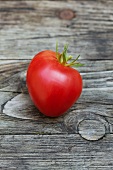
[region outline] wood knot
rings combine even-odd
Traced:
[[[93,141],[101,139],[103,136],[104,138],[105,133],[110,133],[109,124],[103,116],[95,114],[95,110],[94,113],[92,110],[92,112],[87,110],[81,111],[74,110],[72,111],[65,116],[64,121],[65,127],[69,133],[79,133],[81,137],[86,139],[87,140]]]
[[[89,119],[91,120],[83,120],[79,123],[78,127],[78,131],[81,136],[82,137],[87,140],[94,141],[101,139],[105,134],[105,125],[101,122],[98,120],[93,120]]]
[[[76,15],[75,16],[75,12],[70,9],[62,9],[64,10],[60,11],[59,16],[60,19],[69,20],[73,19]]]

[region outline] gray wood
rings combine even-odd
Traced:
[[[99,121],[95,120],[84,120],[80,122],[78,127],[79,133],[82,137],[88,140],[92,140],[93,141],[101,139],[104,135],[105,135],[106,131],[104,124]]]
[[[10,1],[4,1],[0,0],[0,107],[0,169],[3,170],[52,170],[56,169],[73,170],[109,170],[113,169],[113,1],[111,0],[78,0],[64,0],[60,1],[42,0],[26,0],[20,1],[16,0]],[[56,39],[59,43],[59,51],[61,52],[65,43],[69,43],[69,48],[68,53],[75,57],[80,54],[81,56],[79,60],[86,65],[78,69],[83,78],[83,92],[79,99],[63,116],[56,118],[49,118],[41,114],[32,102],[29,96],[26,85],[26,72],[29,64],[34,55],[40,51],[46,49],[55,50]]]
[[[51,49],[55,49],[56,40],[60,41],[60,51],[65,43],[68,42],[70,45],[70,51],[75,55],[81,54],[81,59],[112,59],[113,53],[112,49],[113,43],[112,33],[113,29],[113,16],[112,18],[113,12],[112,8],[113,4],[113,1],[107,0],[109,1],[86,1],[61,1],[59,4],[59,1],[13,1],[7,2],[9,1],[1,1],[0,3],[1,9],[0,13],[1,29],[1,36],[0,38],[2,42],[1,44],[0,59],[30,59],[39,51],[43,49],[49,49],[51,46]],[[76,14],[75,17],[70,20],[60,19],[59,16],[63,9],[70,9]]]
[[[105,104],[107,105],[101,104],[101,101],[97,102],[96,99],[92,98],[92,94],[90,97],[90,95],[88,96],[89,100],[84,103],[85,97],[86,95],[84,94],[84,96],[80,98],[76,104],[67,111],[67,113],[62,116],[58,118],[51,118],[51,119],[42,115],[35,107],[30,98],[28,94],[16,94],[14,93],[10,100],[6,98],[5,101],[4,99],[5,104],[2,104],[1,117],[2,124],[0,126],[0,134],[9,134],[7,133],[13,134],[20,133],[27,134],[31,133],[36,134],[54,134],[58,133],[62,134],[63,133],[78,133],[78,129],[79,123],[83,121],[84,120],[88,120],[92,121],[92,129],[94,123],[97,127],[97,130],[101,133],[101,124],[105,126],[106,130],[106,133],[112,133],[113,131],[110,131],[110,127],[112,128],[113,125],[106,120],[106,118],[113,117],[112,112],[113,108],[112,104]],[[1,96],[3,96],[3,99],[10,94],[11,96],[11,92],[0,92]],[[103,97],[103,99],[106,94],[108,93],[104,92]],[[98,98],[97,94],[99,93],[99,90],[96,94],[96,98]],[[98,126],[98,122],[100,122],[100,126]],[[88,93],[84,91],[82,92],[87,94]],[[24,120],[24,124],[23,125],[22,120]],[[91,90],[90,92],[96,92]],[[106,101],[110,100],[106,98]],[[95,122],[96,120],[97,124]],[[91,138],[91,136],[88,137]],[[89,101],[91,100],[92,102]],[[97,135],[98,137],[98,132]]]
[[[0,164],[1,169],[6,170],[7,168],[13,170],[11,169],[22,170],[35,170],[39,169],[43,170],[48,169],[46,170],[52,169],[52,170],[56,169],[65,170],[73,169],[88,170],[86,169],[96,170],[97,168],[100,170],[109,170],[113,169],[113,134],[109,135],[105,135],[107,136],[101,140],[93,142],[87,141],[88,140],[83,140],[78,134],[74,135],[74,134],[66,135],[13,135],[2,135],[0,138],[1,145],[0,150],[1,155],[0,156]]]
[[[78,70],[81,74],[83,78],[83,85],[84,89],[97,88],[105,88],[107,91],[107,87],[108,88],[112,90],[113,86],[113,64],[113,60],[109,61],[110,60],[105,60],[104,62],[100,61],[91,61],[85,60],[80,62],[86,65],[85,66],[81,68],[78,68]],[[30,60],[0,60],[0,74],[1,72],[0,81],[0,91],[7,91],[20,92],[27,93],[26,82],[26,74],[28,66],[30,62]]]

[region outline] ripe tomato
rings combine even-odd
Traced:
[[[76,102],[80,95],[82,91],[82,80],[81,76],[78,71],[70,67],[72,65],[81,66],[80,63],[76,62],[78,58],[73,61],[74,62],[68,63],[68,61],[72,58],[71,56],[67,57],[67,47],[66,45],[62,54],[61,54],[56,51],[56,52],[48,50],[43,51],[37,54],[32,60],[28,68],[27,72],[27,76],[26,80],[29,93],[31,97],[31,98],[36,106],[41,112],[47,116],[53,117],[57,117],[63,114],[64,113]]]

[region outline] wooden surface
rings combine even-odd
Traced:
[[[111,0],[73,0],[51,1],[47,0],[43,1],[37,0],[30,1],[32,0],[21,1],[15,0],[11,1],[7,0],[6,1],[2,0],[0,3],[0,103],[1,107],[0,116],[0,170],[54,170],[58,169],[65,170],[113,170],[113,1]],[[59,43],[59,50],[61,51],[65,43],[69,43],[69,54],[76,56],[79,54],[81,55],[80,61],[86,65],[78,69],[83,77],[84,88],[81,96],[77,102],[66,114],[58,118],[49,118],[42,115],[34,106],[29,96],[26,86],[26,71],[29,63],[35,54],[42,50],[47,49],[55,50],[56,39]]]

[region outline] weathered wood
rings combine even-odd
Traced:
[[[105,127],[103,123],[100,123],[100,121],[94,120],[84,120],[80,122],[78,128],[79,134],[85,139],[94,141],[97,140],[101,139],[104,135],[105,135],[106,131]]]
[[[97,170],[109,170],[113,169],[113,95],[113,12],[113,0],[65,0],[60,1],[42,0],[44,1],[34,0],[19,1],[17,0],[10,1],[0,1],[0,104],[1,108],[0,113],[0,169],[3,170],[42,170],[48,169]],[[36,109],[29,96],[26,85],[26,71],[30,61],[36,53],[42,50],[47,49],[55,50],[56,39],[59,43],[59,51],[62,51],[64,44],[69,42],[69,53],[75,57],[79,54],[81,55],[80,61],[86,65],[78,69],[83,77],[83,92],[77,103],[72,106],[63,116],[56,118],[49,118],[43,115]]]
[[[26,72],[30,61],[26,60],[0,60],[0,91],[9,91],[18,92],[27,93],[26,82]],[[80,61],[85,64],[85,66],[81,68],[78,68],[83,78],[83,87],[88,89],[93,88],[113,88],[113,68],[112,70],[113,64],[113,60],[109,61],[110,60],[105,60],[104,62],[100,61],[93,61],[83,60],[85,61]]]
[[[7,30],[2,29],[0,38],[2,41],[0,53],[0,59],[31,59],[38,52],[42,50],[47,49],[55,50],[56,39],[59,43],[59,51],[62,51],[64,44],[67,43],[69,44],[69,54],[71,54],[76,57],[79,54],[81,54],[81,59],[96,60],[108,59],[112,60],[113,53],[112,52],[113,40],[112,36],[112,32],[110,32],[106,33],[106,37],[104,36],[105,32],[99,34],[99,35],[92,31],[93,32],[86,32],[86,35],[77,35],[77,31],[71,35],[70,35],[69,31],[71,33],[76,30],[74,29],[68,29],[68,30],[65,28],[61,30],[62,29],[55,28],[53,33],[53,28],[51,27],[43,29],[38,27],[38,29],[36,28],[32,31],[33,28],[28,28],[30,29],[26,31],[27,27],[19,29],[14,26],[13,28],[7,28]],[[46,33],[44,32],[48,32],[48,34],[46,37],[44,35],[41,37],[37,35],[39,34],[44,34]],[[23,32],[27,32],[23,37],[22,36]],[[15,33],[18,32],[18,35]],[[66,32],[65,34],[62,32]],[[65,35],[68,34],[69,32],[69,35]],[[60,33],[59,34],[59,35],[56,34]],[[52,34],[54,35],[48,35]],[[49,42],[48,40],[49,37]]]
[[[108,135],[100,141],[100,140],[95,142],[91,142],[84,140],[78,135],[74,135],[69,135],[16,135],[9,135],[5,136],[5,135],[0,136],[0,141],[1,145],[0,150],[0,168],[4,170],[5,169],[6,170],[7,168],[13,170],[11,169],[19,170],[26,169],[24,170],[51,169],[55,169],[65,170],[63,169],[70,170],[68,169],[77,170],[89,170],[87,169],[96,170],[97,168],[100,170],[109,170],[113,169],[113,135]]]
[[[0,12],[1,28],[1,36],[0,38],[2,42],[1,44],[0,59],[31,59],[33,56],[35,54],[41,50],[50,48],[54,50],[55,48],[56,38],[60,43],[60,51],[65,43],[68,42],[70,45],[70,53],[77,54],[75,55],[81,54],[81,59],[87,59],[91,60],[98,59],[112,59],[113,53],[112,49],[113,43],[112,32],[113,22],[113,18],[112,16],[113,12],[112,8],[113,2],[108,0],[109,1],[97,1],[61,1],[59,4],[59,1],[10,1],[10,3],[7,1],[0,1],[1,8]],[[71,10],[76,13],[76,17],[70,20],[60,19],[59,16],[61,11],[67,8]]]
[[[0,91],[9,91],[18,92],[22,92],[26,90],[26,77],[25,72],[27,69],[29,62],[30,61],[23,60],[19,61],[21,60],[0,60],[0,76],[1,74],[0,79]]]
[[[103,126],[104,124],[105,129],[105,133],[112,133],[111,129],[113,125],[106,120],[106,117],[113,117],[112,111],[113,109],[112,100],[113,102],[112,96],[108,95],[108,92],[111,94],[111,91],[103,91],[102,96],[99,92],[100,90],[96,91],[92,90],[88,92],[84,90],[82,95],[81,97],[76,104],[71,107],[66,114],[58,118],[51,118],[51,119],[41,114],[32,102],[28,94],[13,94],[14,96],[7,100],[8,101],[4,100],[4,105],[2,101],[1,119],[2,123],[0,127],[1,128],[0,133],[0,134],[4,134],[11,133],[11,134],[20,133],[30,134],[35,133],[42,134],[42,133],[46,134],[52,133],[50,134],[58,133],[62,134],[67,133],[78,133],[78,128],[82,121],[87,120],[91,122],[92,120],[91,126],[93,130],[93,125],[97,126],[96,132],[97,130],[97,137],[99,131],[101,135],[101,126]],[[0,95],[4,97],[4,96],[8,96],[9,92],[0,92]],[[85,134],[85,129],[84,127],[83,133]],[[25,121],[24,125],[21,120]],[[90,140],[91,138],[93,137],[89,136]],[[100,126],[97,125],[100,123]],[[87,98],[86,100],[86,96],[87,94]],[[91,94],[94,93],[94,95]],[[91,129],[88,130],[91,131]]]

